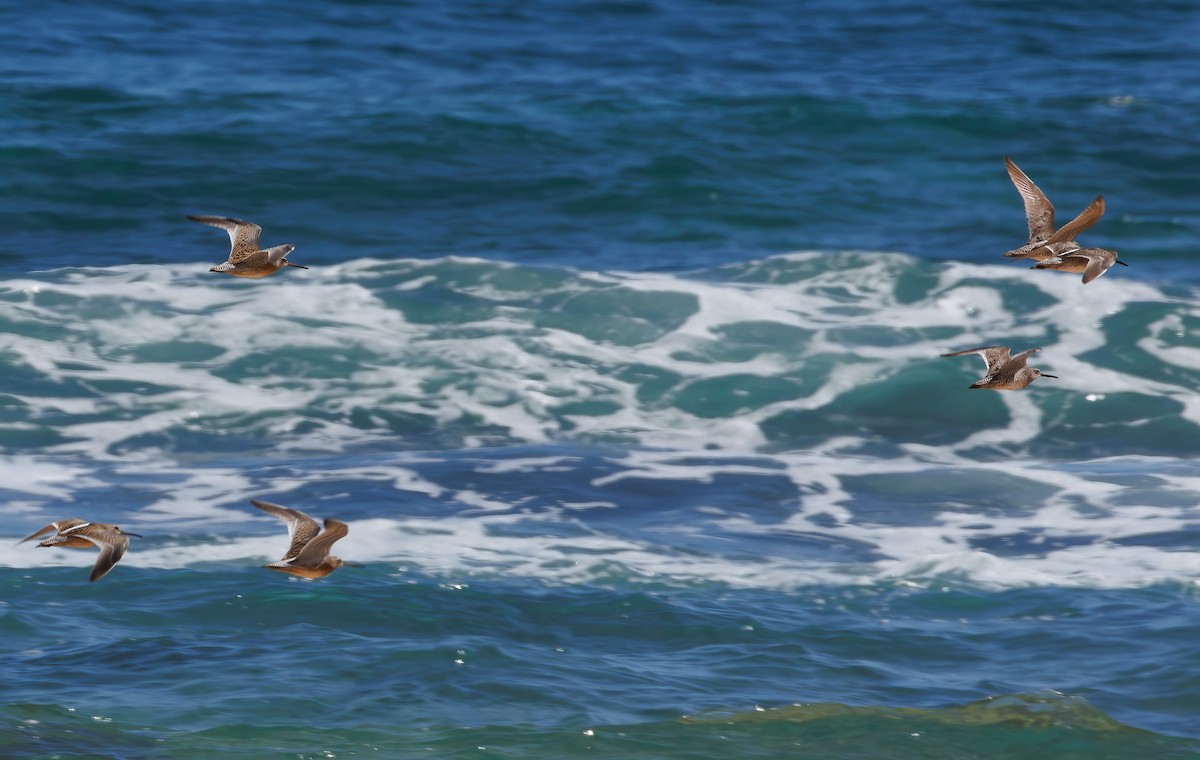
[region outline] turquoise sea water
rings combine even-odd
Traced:
[[[1200,755],[1200,664],[1196,642],[1200,455],[1197,228],[1197,14],[1185,3],[1127,12],[1124,5],[966,4],[952,11],[906,4],[534,3],[507,10],[475,2],[438,9],[380,3],[146,4],[124,0],[101,8],[62,2],[0,13],[0,516],[0,757],[957,758],[1156,758]],[[1003,169],[1006,152],[1051,196],[1063,221],[1103,192],[1109,211],[1084,241],[1117,249],[1129,264],[1090,284],[1000,257],[1026,234],[1020,203]],[[259,568],[287,548],[283,526],[247,503],[264,498],[351,525],[335,553],[362,564],[311,583]],[[264,244],[295,243],[291,260],[309,267],[250,282],[207,273],[228,249],[223,233],[185,221],[187,213],[233,214],[262,224]],[[11,544],[50,521],[73,516],[116,523],[143,536],[107,578],[86,582],[95,553]],[[1033,364],[1059,376],[1013,394],[968,390],[983,364],[938,353],[992,343],[1044,349]]]

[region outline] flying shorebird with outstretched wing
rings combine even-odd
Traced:
[[[282,559],[263,566],[309,579],[322,578],[342,566],[360,566],[355,563],[347,562],[329,554],[333,544],[348,534],[348,525],[333,518],[325,518],[323,533],[315,520],[303,512],[253,498],[251,504],[268,513],[285,521],[288,528],[290,544]]]
[[[1055,229],[1054,208],[1047,197],[1009,157],[1004,158],[1010,178],[1023,200],[1029,231],[1029,241],[1019,248],[1005,253],[1005,257],[1022,257],[1040,260],[1082,248],[1074,239],[1077,235],[1093,226],[1104,215],[1105,207],[1103,196],[1098,196],[1077,216],[1061,228]]]
[[[125,554],[130,544],[129,537],[143,537],[139,534],[125,532],[116,525],[86,522],[77,517],[53,522],[21,540],[19,544],[39,537],[56,530],[56,535],[39,542],[38,547],[91,548],[99,547],[100,552],[90,577],[93,582],[105,576]]]
[[[1034,264],[1031,268],[1053,270],[1074,273],[1083,273],[1082,282],[1086,284],[1106,273],[1114,263],[1129,266],[1126,262],[1118,260],[1116,251],[1099,248],[1084,248],[1060,254],[1043,259]]]
[[[231,249],[227,261],[213,267],[209,271],[241,277],[254,278],[264,277],[286,266],[304,269],[309,267],[289,263],[285,257],[296,247],[291,244],[285,244],[266,249],[259,249],[259,240],[262,227],[247,221],[228,217],[199,215],[189,215],[187,219],[223,229],[228,233],[231,241]]]
[[[1039,377],[1049,377],[1057,379],[1057,376],[1045,373],[1038,369],[1026,366],[1028,357],[1041,351],[1041,348],[1031,348],[1010,357],[1010,348],[1006,346],[990,346],[962,350],[940,355],[944,357],[954,357],[971,354],[979,354],[983,359],[987,368],[985,377],[968,387],[974,389],[1011,390],[1023,389]]]

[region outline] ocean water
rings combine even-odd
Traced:
[[[0,9],[0,540],[0,757],[909,758],[1163,758],[1200,756],[1200,508],[1200,182],[1200,17],[1191,3],[1003,3],[533,2],[521,4],[70,2]],[[1091,283],[999,256],[1025,241],[1023,210],[1002,165],[1007,153],[1049,194],[1063,222],[1102,192],[1109,210],[1083,242],[1117,249],[1128,264]],[[335,553],[359,564],[312,582],[261,569],[287,546],[283,525],[249,506],[262,498],[350,524]],[[228,214],[260,223],[265,245],[293,242],[298,269],[248,281],[208,273],[228,250],[223,232],[186,221],[186,214]],[[14,543],[49,522],[77,515],[143,534],[108,577],[88,584],[94,553]],[[1058,376],[1012,394],[969,390],[983,363],[939,353],[990,343],[1044,349],[1032,363]]]

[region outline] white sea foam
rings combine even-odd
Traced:
[[[760,467],[730,461],[680,466],[677,453],[634,451],[625,476],[658,482],[690,478],[702,484],[723,476],[778,476],[784,462],[799,495],[791,515],[775,522],[719,507],[698,508],[690,517],[636,531],[588,521],[591,507],[617,508],[618,503],[566,504],[534,512],[470,491],[445,492],[435,486],[418,486],[419,491],[440,494],[448,509],[445,516],[351,519],[351,534],[337,545],[338,555],[361,562],[386,563],[453,580],[474,577],[524,577],[553,583],[644,582],[659,584],[709,582],[738,587],[792,590],[815,584],[866,584],[901,581],[923,584],[962,582],[988,586],[1133,587],[1163,582],[1186,582],[1200,573],[1200,558],[1192,551],[1121,543],[1125,539],[1183,530],[1196,520],[1196,509],[1122,503],[1124,487],[1098,478],[1107,463],[1095,462],[1079,475],[1051,469],[1022,469],[1019,476],[1055,488],[1052,496],[1037,504],[1016,504],[1011,512],[977,511],[969,504],[937,504],[915,525],[897,504],[895,513],[862,517],[844,478],[898,474],[939,476],[939,470],[921,462],[831,458],[817,454],[791,454],[764,460]],[[248,508],[243,498],[261,494],[242,481],[202,471],[182,491],[192,497],[159,502],[133,516],[148,539],[136,541],[123,563],[131,567],[169,569],[215,563],[242,565],[277,559],[287,544],[282,528]],[[90,565],[81,552],[36,549],[28,543],[1,557],[0,566],[21,567]],[[869,547],[875,559],[804,557],[786,543],[792,537]],[[1024,535],[1028,547],[1005,557],[973,546],[976,541]],[[336,472],[339,478],[411,482],[382,465],[365,470]],[[297,502],[280,481],[270,498],[323,515],[338,504]],[[1172,477],[1171,488],[1190,494],[1200,493],[1200,477]],[[1009,474],[1011,464],[976,464],[971,472]],[[749,552],[744,540],[755,535],[771,540]],[[205,524],[219,522],[231,535],[205,533]],[[596,483],[598,493],[619,479],[605,478]],[[242,492],[237,498],[219,497],[225,489]]]
[[[999,265],[926,264],[898,254],[849,254],[823,269],[831,254],[799,253],[688,278],[667,274],[553,273],[557,285],[523,288],[516,265],[461,259],[420,262],[357,261],[322,269],[320,278],[282,278],[262,284],[220,281],[144,265],[47,273],[0,284],[0,352],[34,380],[7,392],[27,413],[0,423],[0,438],[53,430],[52,442],[0,454],[7,517],[56,519],[105,506],[76,503],[80,493],[134,485],[145,497],[123,518],[162,538],[138,543],[123,564],[159,568],[274,558],[284,538],[225,537],[210,526],[262,520],[244,502],[262,496],[322,513],[337,506],[326,484],[351,481],[389,486],[399,495],[444,505],[445,515],[357,519],[339,554],[452,576],[473,573],[517,574],[559,582],[589,582],[608,577],[787,588],[814,583],[932,582],[951,576],[978,583],[1125,586],[1191,578],[1199,569],[1195,555],[1137,537],[1183,531],[1197,520],[1200,479],[1169,456],[1123,456],[1082,463],[1023,454],[1044,433],[1056,399],[1128,394],[1173,400],[1190,426],[1200,426],[1200,402],[1191,383],[1200,360],[1186,333],[1200,308],[1148,284],[1112,275],[1083,287],[1076,277]],[[1035,364],[1059,375],[1023,393],[989,394],[981,403],[1002,403],[1006,418],[942,443],[898,439],[883,457],[863,453],[870,417],[803,441],[803,450],[771,443],[764,426],[782,414],[806,411],[845,415],[836,405],[849,394],[920,369],[925,377],[980,376],[979,361],[939,359],[944,350],[997,343],[1044,347]],[[721,479],[790,483],[784,518],[697,499],[694,510],[636,530],[589,519],[622,507],[621,489],[639,482],[712,484]],[[368,461],[342,455],[422,438],[426,430],[459,437],[449,448],[615,441],[622,454],[479,455],[473,467],[478,476],[527,478],[528,493],[493,493],[484,485],[437,474],[446,459],[435,451]],[[1040,503],[976,509],[968,496],[918,488],[919,510],[887,490],[864,497],[853,483],[871,477],[943,478],[950,471],[1026,482]],[[1108,323],[1147,303],[1159,311],[1147,325],[1130,322],[1131,347],[1158,364],[1132,372],[1099,363],[1111,352]],[[204,464],[224,440],[261,442],[271,456],[271,471]],[[554,505],[540,497],[540,483],[570,480],[590,455],[612,460],[579,497]],[[13,567],[86,564],[80,553],[24,547],[0,559]],[[799,537],[863,547],[862,556],[843,560],[766,539]],[[894,280],[902,270],[919,270],[932,284],[923,295],[898,297]],[[757,399],[728,378],[761,378],[797,390]],[[580,316],[571,310],[598,293],[613,311]],[[200,460],[168,444],[208,435]],[[728,329],[747,325],[778,337],[730,339]],[[991,446],[1015,452],[1005,461],[981,461],[976,451]],[[872,499],[896,501],[893,514],[863,508]],[[1012,537],[1019,547],[1002,553],[981,548]],[[966,392],[957,378],[930,397]],[[709,416],[711,403],[726,403],[730,410]],[[440,293],[431,307],[419,299],[430,290]]]
[[[560,327],[533,327],[539,315],[533,292],[524,306],[511,294],[463,335],[443,324],[415,325],[384,301],[385,292],[406,293],[415,281],[430,282],[422,267],[444,266],[446,262],[407,262],[410,278],[379,292],[353,279],[367,270],[378,277],[378,263],[356,262],[326,269],[321,280],[273,283],[268,288],[218,287],[200,277],[180,278],[161,268],[121,266],[92,279],[76,272],[37,283],[21,280],[5,284],[9,294],[39,287],[39,297],[54,293],[87,304],[120,305],[120,315],[79,323],[72,309],[55,309],[26,301],[0,303],[0,316],[18,324],[21,314],[36,313],[37,335],[12,335],[2,346],[51,384],[102,381],[164,388],[158,393],[112,390],[95,397],[14,395],[34,408],[52,408],[82,417],[126,415],[105,421],[60,422],[57,429],[71,439],[57,450],[106,458],[115,445],[133,436],[206,426],[206,421],[229,415],[322,412],[321,420],[299,435],[293,420],[266,422],[284,449],[336,451],[352,443],[387,437],[387,431],[344,422],[358,408],[383,426],[377,409],[426,417],[442,427],[469,416],[515,440],[541,442],[562,437],[566,421],[573,435],[631,434],[644,445],[689,448],[711,441],[752,451],[763,444],[759,423],[786,409],[822,409],[851,389],[884,379],[915,363],[933,362],[942,350],[1005,340],[1016,348],[1047,343],[1047,325],[1055,325],[1059,338],[1037,359],[1063,376],[1054,387],[1081,393],[1141,392],[1180,399],[1189,420],[1200,425],[1200,409],[1190,386],[1116,372],[1080,358],[1105,345],[1100,319],[1133,303],[1164,299],[1152,286],[1110,277],[1083,287],[1072,276],[1035,276],[1009,267],[948,264],[939,273],[939,282],[924,300],[901,304],[892,293],[892,274],[901,255],[858,255],[863,265],[781,285],[698,281],[667,275],[580,275],[563,290],[684,294],[698,304],[678,326],[649,341],[623,346]],[[698,381],[740,376],[771,378],[800,374],[814,357],[843,355],[852,360],[832,363],[828,377],[813,391],[728,416],[701,418],[670,403],[640,403],[637,384],[614,375],[618,367],[641,366],[679,376],[666,401]],[[720,328],[750,321],[810,332],[808,345],[769,347],[722,361],[708,351],[729,346]],[[287,351],[344,356],[355,365],[338,378],[323,377],[316,357],[299,367],[314,373],[234,374],[224,368]],[[1194,369],[1195,348],[1163,345],[1162,332],[1179,332],[1180,319],[1197,312],[1191,304],[1177,304],[1137,345],[1165,365]],[[1029,440],[1041,426],[1036,403],[1017,393],[1003,396],[1013,420],[1007,431],[985,431],[963,446]],[[1004,307],[999,290],[975,283],[985,277],[1002,285],[1036,288],[1050,297],[1051,303],[1025,315]],[[201,359],[137,360],[133,352],[146,344],[212,346]],[[554,413],[564,402],[605,404],[609,412]],[[886,331],[886,340],[845,342],[855,329]],[[485,280],[460,291],[481,300],[497,291]],[[930,342],[925,332],[954,325],[958,336]],[[792,254],[776,262],[807,263],[825,254]],[[311,318],[326,323],[318,328],[296,323]],[[138,456],[126,446],[119,458]]]
[[[740,588],[796,589],[817,584],[868,584],[900,580],[919,583],[963,582],[996,587],[1043,585],[1102,588],[1133,587],[1164,582],[1187,582],[1200,572],[1200,561],[1194,553],[1114,544],[1107,540],[1048,552],[1038,556],[1003,557],[966,546],[951,524],[930,528],[851,530],[855,540],[877,538],[879,551],[898,550],[894,558],[858,564],[796,560],[767,554],[750,559],[672,549],[670,545],[594,532],[564,538],[558,534],[569,517],[550,513],[537,516],[521,515],[395,520],[377,518],[351,522],[351,535],[337,544],[337,555],[360,562],[396,564],[398,569],[415,567],[430,576],[452,579],[475,577],[522,577],[556,583],[590,583],[619,577],[630,583],[647,582],[658,584],[709,582]],[[172,569],[220,562],[236,566],[276,560],[287,547],[283,533],[184,543],[157,542],[151,547],[138,540],[121,563],[132,568]],[[89,566],[93,558],[78,551],[36,549],[30,542],[0,557],[0,564],[11,567]],[[508,535],[503,529],[520,523],[521,535]],[[538,521],[546,523],[546,536],[533,531]],[[726,522],[722,528],[749,527]]]

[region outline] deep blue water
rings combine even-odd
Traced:
[[[1199,309],[1200,15],[1192,3],[997,3],[533,2],[520,5],[278,2],[158,4],[120,1],[0,7],[0,512],[12,541],[65,516],[115,523],[143,535],[106,579],[87,583],[94,552],[13,546],[0,557],[0,755],[7,757],[969,757],[1144,758],[1200,755],[1200,656],[1195,639],[1200,511]],[[1063,223],[1101,193],[1108,212],[1082,239],[1128,261],[1091,284],[999,256],[1025,241],[1024,213],[1001,160],[1007,153],[1049,194]],[[287,548],[283,525],[251,508],[249,498],[264,498],[351,525],[335,553],[364,565],[309,582],[260,569]],[[208,273],[229,249],[223,232],[186,221],[186,214],[225,214],[260,223],[265,245],[293,243],[295,268],[252,282]],[[987,344],[1043,347],[1034,364],[1058,376],[1012,394],[967,390],[984,370],[977,358],[940,359],[949,350]]]

